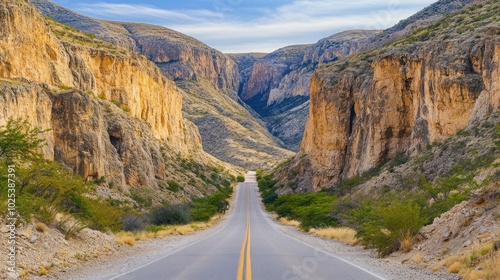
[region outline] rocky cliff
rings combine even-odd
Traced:
[[[251,71],[241,72],[243,83],[240,88],[240,97],[257,112],[261,115],[271,133],[283,141],[289,149],[298,150],[309,109],[309,82],[314,69],[320,65],[338,60],[356,52],[367,38],[377,33],[369,31],[347,31],[324,39],[313,45],[302,45],[285,47],[256,60],[252,66]]]
[[[193,38],[172,30],[163,27],[144,24],[111,22],[90,18],[76,13],[47,0],[32,0],[31,2],[45,15],[104,40],[112,42],[132,51],[138,51],[158,66],[165,77],[175,81],[178,86],[183,89],[182,94],[186,100],[196,100],[196,102],[186,102],[183,107],[184,115],[198,126],[203,142],[203,148],[211,154],[225,161],[250,169],[255,169],[263,166],[268,167],[285,157],[292,156],[292,153],[282,148],[280,141],[267,132],[265,125],[254,115],[248,112],[246,108],[239,104],[238,89],[240,85],[240,78],[238,67],[231,58]]]
[[[0,20],[2,24],[0,66],[0,97],[1,107],[0,124],[4,124],[9,118],[26,117],[32,126],[51,130],[44,133],[47,144],[43,151],[46,157],[55,159],[88,180],[94,180],[103,177],[127,193],[130,187],[147,186],[154,189],[168,179],[177,178],[180,182],[189,180],[190,171],[175,170],[175,158],[189,158],[201,166],[205,166],[208,171],[213,166],[228,167],[204,153],[201,148],[201,139],[196,127],[182,116],[182,97],[179,89],[173,82],[164,77],[159,68],[143,56],[129,52],[125,49],[51,20],[43,18],[33,6],[23,1],[0,1]],[[191,183],[184,193],[174,194],[178,198],[209,192],[214,189],[198,178]]]
[[[298,150],[301,142],[309,109],[309,93],[310,79],[315,69],[320,66],[346,57],[350,55],[379,48],[409,35],[416,29],[436,21],[447,15],[457,11],[474,1],[470,0],[442,0],[431,5],[411,17],[384,31],[373,31],[357,30],[342,32],[321,40],[315,44],[307,46],[298,46],[284,48],[255,61],[252,71],[241,71],[243,85],[240,88],[240,95],[244,101],[261,114],[270,131],[285,143],[289,149]]]
[[[315,190],[334,186],[337,182],[365,172],[378,164],[399,154],[416,155],[429,144],[450,137],[467,126],[469,122],[499,110],[500,100],[498,63],[500,42],[500,31],[495,11],[499,4],[493,1],[468,7],[425,28],[418,29],[410,36],[382,49],[364,53],[318,69],[311,80],[311,109],[300,153],[291,166],[297,172],[309,176],[311,180],[301,180],[302,189]]]

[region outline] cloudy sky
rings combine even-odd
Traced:
[[[436,1],[433,0],[192,0],[188,1],[174,0],[157,1],[146,0],[52,0],[62,5],[83,14],[102,19],[150,23],[167,27],[197,38],[210,46],[225,52],[270,52],[284,46],[296,44],[314,43],[320,39],[341,31],[352,29],[386,29]]]

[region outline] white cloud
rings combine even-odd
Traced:
[[[223,16],[219,13],[204,9],[192,10],[185,10],[181,11],[162,9],[150,5],[126,4],[96,3],[98,4],[82,4],[78,5],[77,10],[84,13],[89,13],[95,15],[110,17],[122,17],[126,20],[126,17],[142,18],[146,21],[151,19],[151,17],[172,21],[176,20],[187,21],[194,21],[199,22],[221,17]]]
[[[355,1],[335,0],[296,0],[289,4],[281,6],[273,10],[263,10],[254,18],[246,21],[229,16],[221,9],[216,12],[205,9],[191,10],[168,10],[146,5],[115,4],[107,3],[81,5],[77,10],[81,12],[123,21],[132,20],[162,25],[194,37],[224,52],[244,52],[259,51],[269,52],[281,47],[292,44],[314,43],[320,39],[338,32],[350,29],[385,29],[435,1],[433,0],[384,1],[378,0],[374,1],[364,0]]]

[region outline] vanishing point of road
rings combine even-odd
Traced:
[[[263,211],[258,194],[258,190],[254,172],[249,172],[244,183],[240,183],[237,187],[234,210],[226,224],[216,232],[156,261],[111,279],[122,280],[243,280],[300,280],[304,279],[319,280],[335,279],[344,280],[385,279],[360,267],[343,260],[322,250],[303,243],[276,230]]]

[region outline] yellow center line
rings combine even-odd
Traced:
[[[246,228],[244,240],[240,250],[239,265],[238,264],[237,280],[243,280],[243,274],[244,267],[246,267],[245,280],[252,280],[251,262],[250,243],[251,238],[250,223],[250,217],[249,194],[250,196],[249,188],[247,188],[247,197],[246,204],[247,202],[246,221]],[[246,259],[245,256],[245,250],[246,252]]]

